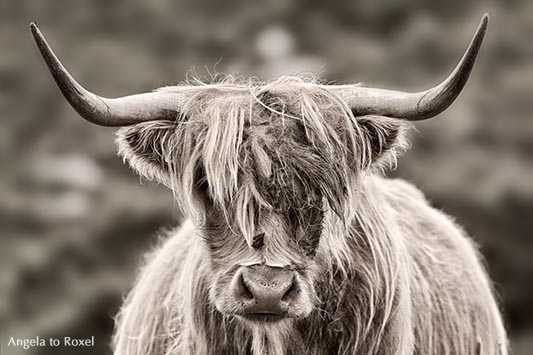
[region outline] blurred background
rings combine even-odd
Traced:
[[[114,316],[143,256],[157,241],[157,231],[179,223],[180,217],[170,192],[155,184],[143,182],[116,157],[112,129],[94,126],[81,119],[63,99],[38,54],[27,25],[35,20],[67,67],[86,87],[104,96],[120,96],[178,83],[193,73],[208,80],[212,74],[234,72],[263,79],[304,72],[320,73],[323,79],[339,83],[364,82],[373,86],[410,90],[424,89],[442,80],[456,64],[470,40],[484,11],[490,13],[491,23],[473,75],[457,102],[438,118],[416,124],[412,136],[413,148],[399,160],[398,168],[389,175],[402,177],[418,185],[435,205],[452,215],[479,242],[497,291],[516,355],[533,354],[533,2],[529,0],[364,1],[281,1],[217,0],[87,1],[57,0],[46,1],[4,0],[0,2],[0,332],[3,354],[16,354],[6,347],[8,336],[95,336],[96,346],[88,350],[68,349],[68,354],[108,354]],[[39,349],[35,353],[64,353],[57,349]]]

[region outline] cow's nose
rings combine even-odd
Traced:
[[[235,294],[238,300],[244,304],[244,314],[271,314],[282,315],[286,314],[291,304],[297,296],[299,292],[297,283],[294,277],[293,271],[282,268],[262,265],[256,265],[248,267],[243,267],[235,286]]]

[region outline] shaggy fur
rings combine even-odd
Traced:
[[[149,258],[118,316],[114,345],[116,355],[233,354],[273,355],[290,354],[411,354],[430,355],[507,354],[506,334],[487,276],[473,243],[449,217],[429,206],[420,191],[404,181],[381,178],[379,171],[394,162],[397,154],[406,144],[404,139],[405,123],[391,118],[368,116],[359,117],[339,98],[324,87],[293,78],[284,78],[266,85],[226,83],[188,88],[174,87],[162,89],[186,92],[190,98],[181,116],[174,122],[160,121],[143,123],[119,130],[117,137],[119,152],[141,176],[159,181],[171,189],[187,219],[181,228],[169,234]],[[256,264],[287,267],[297,269],[303,295],[293,316],[276,323],[253,323],[234,315],[236,305],[228,291],[238,267]]]

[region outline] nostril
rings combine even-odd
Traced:
[[[297,296],[299,292],[299,287],[296,281],[297,280],[293,278],[292,282],[290,286],[282,297],[281,301],[288,303],[292,302]]]
[[[252,293],[249,288],[248,288],[244,279],[244,276],[241,274],[238,278],[235,290],[236,295],[241,298],[248,300],[252,300],[254,297]]]

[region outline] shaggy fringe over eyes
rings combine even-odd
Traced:
[[[162,90],[188,91],[190,97],[180,117],[174,122],[154,121],[121,129],[118,134],[119,152],[136,170],[149,179],[157,179],[171,188],[184,213],[201,226],[205,221],[205,202],[198,193],[199,185],[205,185],[211,202],[220,208],[231,225],[236,224],[238,231],[251,246],[255,230],[256,217],[261,208],[280,208],[272,205],[284,200],[287,205],[301,207],[313,203],[312,196],[323,196],[332,210],[349,226],[354,215],[353,204],[359,172],[369,167],[372,161],[381,161],[375,168],[394,161],[397,148],[402,147],[402,124],[396,120],[380,117],[364,117],[357,120],[344,101],[328,90],[294,77],[285,77],[265,85],[224,83],[183,88],[171,87]]]

